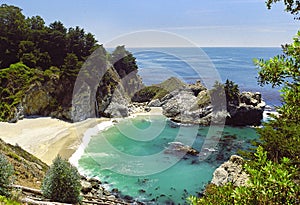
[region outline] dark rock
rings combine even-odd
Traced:
[[[151,110],[151,108],[150,107],[146,107],[143,109],[147,112],[150,112]]]
[[[172,142],[168,144],[169,146],[164,152],[164,153],[169,154],[179,155],[186,154],[193,156],[197,156],[199,153],[200,152],[196,150],[189,146],[185,145],[180,142]]]
[[[124,195],[126,196],[122,197],[124,200],[132,202],[133,201],[133,197],[132,197],[128,195]]]
[[[83,194],[87,194],[92,191],[92,187],[91,183],[90,183],[86,181],[81,181],[81,187],[82,185],[81,191]]]
[[[139,192],[141,194],[145,193],[147,192],[143,189],[140,189]]]

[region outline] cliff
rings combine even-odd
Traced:
[[[175,78],[171,78],[160,84],[147,87],[143,89],[135,95],[133,100],[140,101],[148,101],[148,106],[161,107],[163,108],[163,114],[168,117],[177,122],[196,124],[204,125],[208,125],[212,122],[215,124],[220,124],[224,123],[228,125],[240,126],[253,125],[260,125],[263,118],[263,113],[265,105],[260,93],[244,92],[240,93],[237,86],[230,81],[227,81],[224,85],[220,84],[216,84],[212,90],[209,90],[202,85],[200,80],[193,84],[178,83],[181,81]]]
[[[48,116],[74,122],[83,120],[92,117],[98,117],[102,116],[109,117],[124,117],[129,115],[128,106],[134,91],[140,89],[143,85],[141,79],[137,74],[137,68],[132,65],[136,62],[132,56],[130,65],[126,65],[117,71],[116,65],[108,58],[106,51],[100,50],[94,52],[92,56],[82,66],[80,70],[74,73],[51,67],[49,70],[43,71],[29,67],[21,63],[14,64],[6,69],[0,69],[0,93],[2,97],[0,108],[0,121],[16,122],[26,116],[38,115],[39,116]],[[121,61],[129,55],[123,46],[120,51],[124,53],[124,57],[117,61]]]

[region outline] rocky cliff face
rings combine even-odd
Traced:
[[[231,105],[229,103],[228,110],[230,117],[228,117],[226,123],[232,125],[236,125],[240,126],[247,125],[253,125],[257,126],[261,124],[261,121],[263,117],[263,113],[265,106],[266,105],[264,101],[262,101],[261,95],[260,93],[242,92],[240,96],[241,103],[237,106]]]
[[[265,104],[261,97],[260,93],[245,92],[238,94],[237,99],[240,99],[236,102],[232,103],[227,100],[227,108],[221,110],[217,109],[211,104],[210,93],[199,81],[197,83],[183,87],[184,88],[177,89],[168,94],[159,101],[155,100],[150,102],[149,105],[162,106],[164,115],[177,122],[205,125],[209,125],[212,121],[215,124],[224,124],[237,126],[254,125],[260,125],[263,115]]]
[[[141,80],[137,73],[138,72],[133,72],[128,79],[121,79],[116,70],[111,65],[107,70],[107,71],[99,82],[96,91],[89,83],[89,78],[86,78],[87,82],[82,82],[76,92],[76,98],[74,98],[73,88],[76,79],[62,78],[64,77],[51,79],[44,83],[35,83],[27,91],[22,103],[24,114],[29,116],[32,115],[51,116],[57,118],[77,122],[92,117],[106,116],[107,117],[125,117],[129,115],[128,107],[133,90],[139,90],[143,85]]]

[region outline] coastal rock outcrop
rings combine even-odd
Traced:
[[[195,84],[189,85],[173,91],[167,94],[159,101],[163,109],[163,114],[176,122],[188,123],[204,125],[208,125],[212,122],[215,124],[224,124],[238,126],[254,125],[255,126],[260,125],[263,118],[263,112],[265,107],[265,103],[262,99],[260,93],[245,92],[239,93],[240,92],[235,93],[234,101],[226,100],[227,105],[220,109],[212,105],[211,100],[211,91],[207,90],[200,82],[196,82]],[[152,99],[151,104],[155,103]]]
[[[226,124],[233,125],[241,126],[248,125],[253,125],[257,126],[261,124],[261,120],[263,119],[263,112],[266,105],[264,101],[262,101],[261,95],[260,93],[242,92],[240,96],[241,103],[237,106],[229,104],[227,107],[228,107],[229,116],[231,116],[226,119]]]
[[[196,124],[207,125],[210,123],[212,115],[212,106],[208,106],[204,107],[198,105],[198,99],[195,95],[194,92],[186,88],[182,89],[176,90],[165,96],[162,100],[163,114],[168,117],[177,122]],[[204,93],[202,91],[201,95]]]
[[[92,203],[99,204],[122,205],[137,204],[143,205],[142,204],[144,203],[134,200],[134,198],[132,197],[127,195],[123,196],[121,192],[118,189],[114,188],[111,192],[105,189],[101,181],[95,178],[87,178],[83,176],[82,175],[81,183],[82,187],[81,192],[83,195],[84,201],[83,199],[84,204],[94,204]]]
[[[211,183],[216,185],[219,186],[225,185],[225,184],[230,182],[231,183],[235,186],[244,186],[246,185],[248,180],[249,180],[249,176],[245,173],[243,169],[244,159],[241,157],[236,155],[232,155],[228,161],[224,163],[219,167],[217,168],[213,174],[213,178],[211,182]]]

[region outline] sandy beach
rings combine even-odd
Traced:
[[[26,118],[15,123],[0,122],[0,138],[4,140],[4,141],[13,145],[17,144],[46,163],[50,165],[55,157],[59,154],[64,158],[68,159],[77,151],[77,155],[79,155],[78,151],[79,145],[88,143],[90,137],[98,131],[100,131],[112,125],[114,119],[102,118],[98,118],[88,119],[84,121],[75,123],[71,123],[48,117],[39,117],[37,118]],[[158,115],[162,113],[161,108],[152,108],[150,112],[134,113],[131,117],[138,115]],[[80,149],[79,152],[83,152]]]
[[[0,138],[4,140],[4,141],[13,145],[17,144],[27,151],[34,155],[46,163],[51,164],[53,160],[58,154],[67,159],[76,151],[78,147],[82,142],[82,138],[84,134],[89,128],[94,127],[98,124],[105,121],[109,121],[110,120],[105,118],[93,119],[88,119],[84,121],[75,123],[71,123],[60,120],[47,117],[40,117],[38,118],[26,118],[15,123],[0,122]]]

